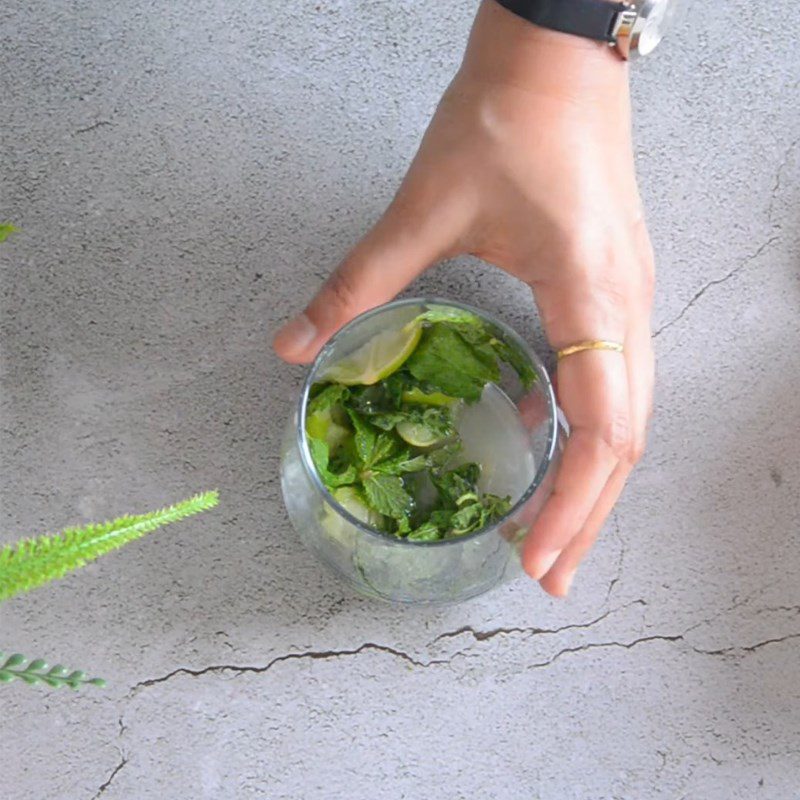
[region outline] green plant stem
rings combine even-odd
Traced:
[[[86,673],[80,670],[69,670],[61,664],[57,664],[48,669],[47,663],[41,659],[35,659],[25,663],[27,659],[19,653],[10,655],[0,667],[0,682],[9,683],[15,680],[20,680],[30,685],[44,683],[54,688],[69,687],[76,690],[86,685],[101,687],[105,686],[105,681],[101,678],[87,678]],[[4,655],[0,651],[0,658]]]
[[[218,492],[209,491],[158,511],[136,516],[124,516],[109,522],[68,529],[53,535],[45,535],[8,544],[0,550],[0,601],[30,590],[57,579],[105,554],[166,525],[216,506],[218,502]]]

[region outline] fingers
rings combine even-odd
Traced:
[[[654,361],[650,333],[648,308],[643,307],[631,323],[630,333],[625,342],[625,358],[629,385],[630,431],[629,457],[621,461],[613,472],[580,532],[563,550],[552,567],[540,581],[543,588],[552,595],[562,597],[568,593],[578,566],[596,540],[607,518],[620,496],[633,465],[637,462],[643,453],[646,441],[647,428],[652,406]]]
[[[571,540],[561,553],[553,566],[540,581],[541,585],[549,594],[559,597],[566,596],[572,583],[576,571],[580,563],[595,542],[604,523],[620,496],[632,468],[628,462],[620,462],[612,474],[579,534]]]
[[[276,334],[273,344],[278,355],[286,361],[298,363],[310,361],[333,333],[357,315],[391,299],[436,260],[446,255],[458,235],[459,217],[456,209],[446,203],[438,203],[433,210],[409,191],[397,197],[379,221],[354,248],[332,274],[304,311],[284,325]]]
[[[524,544],[522,559],[526,571],[537,580],[542,578],[556,562],[567,545],[584,529],[610,478],[621,462],[627,460],[630,436],[629,392],[626,363],[621,354],[607,351],[587,351],[567,357],[560,362],[558,371],[561,407],[571,425],[571,433],[566,445],[552,495],[548,499]]]
[[[614,442],[610,442],[616,461],[603,488],[595,495],[598,479],[604,467],[596,457],[593,468],[586,467],[586,474],[574,477],[574,484],[583,481],[583,497],[594,497],[594,503],[579,527],[576,523],[588,504],[574,508],[571,523],[565,523],[563,513],[559,524],[544,518],[555,498],[550,498],[530,534],[523,557],[526,568],[535,577],[539,578],[544,589],[555,596],[563,596],[568,592],[579,563],[594,543],[608,515],[617,501],[633,466],[640,459],[645,446],[647,427],[652,407],[654,364],[650,330],[650,310],[652,299],[652,251],[640,256],[641,271],[633,273],[642,277],[629,287],[629,296],[624,304],[626,321],[624,358],[617,360],[624,364],[627,387],[627,414],[625,424],[620,423],[616,426],[618,433]],[[571,439],[586,425],[577,425],[574,418],[573,393],[579,391],[581,382],[588,381],[588,374],[567,372],[569,362],[586,354],[577,354],[566,359],[559,365],[560,397],[563,409],[573,428]],[[588,323],[589,328],[599,322],[613,325],[616,318],[608,313],[617,303],[600,301],[601,310],[590,313],[595,319]],[[558,335],[562,342],[565,331],[575,327],[586,314],[573,302],[572,307],[577,310],[572,319],[557,315],[560,322]],[[618,393],[614,401],[620,414],[625,399]],[[567,463],[568,442],[561,471],[572,468]],[[565,385],[562,375],[574,378],[577,382]],[[608,328],[594,327],[594,331],[604,331]],[[616,354],[596,353],[608,357]],[[606,425],[610,419],[606,408]],[[571,524],[572,536],[567,532]]]

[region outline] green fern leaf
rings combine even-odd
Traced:
[[[9,683],[15,680],[20,680],[29,685],[44,683],[53,688],[69,687],[76,690],[85,685],[104,687],[106,682],[101,678],[93,678],[87,679],[85,672],[76,669],[66,676],[67,669],[59,664],[47,671],[47,663],[42,659],[33,659],[24,667],[26,658],[20,654],[11,654],[0,667],[0,682]],[[3,655],[0,651],[0,661]]]
[[[81,528],[70,528],[53,535],[45,535],[8,544],[0,550],[0,602],[59,578],[111,551],[154,531],[164,525],[172,523],[216,506],[218,502],[218,492],[209,491],[158,511],[136,516],[124,516],[109,522],[94,524]]]

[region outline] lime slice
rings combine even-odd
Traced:
[[[379,527],[383,520],[382,515],[367,506],[360,494],[354,487],[347,486],[336,489],[333,493],[333,497],[344,509],[361,522],[372,527]]]
[[[457,399],[437,391],[430,393],[425,393],[418,387],[413,387],[402,392],[402,398],[403,402],[415,404],[442,407],[451,405],[457,401]]]
[[[329,367],[324,372],[321,379],[346,385],[372,385],[387,377],[400,368],[413,352],[419,342],[422,332],[422,326],[419,322],[413,321],[399,330],[382,331],[352,353]]]
[[[422,448],[429,447],[442,442],[449,437],[435,432],[425,425],[421,423],[406,421],[397,423],[396,430],[400,437],[409,444],[413,446]]]
[[[309,437],[326,442],[332,450],[342,443],[350,434],[349,429],[335,422],[331,413],[331,409],[325,409],[316,412],[308,416],[306,422],[306,430]]]

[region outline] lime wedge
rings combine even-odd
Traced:
[[[400,368],[413,352],[419,342],[422,332],[422,325],[415,320],[398,330],[389,330],[380,332],[359,348],[349,355],[328,367],[322,375],[322,380],[348,385],[372,385],[387,377]]]
[[[382,515],[367,506],[360,494],[354,487],[347,486],[336,489],[333,493],[333,497],[344,509],[361,522],[369,526],[374,527],[380,526],[383,520]]]
[[[308,436],[326,442],[332,450],[342,443],[350,434],[349,429],[337,423],[333,418],[331,413],[331,409],[323,409],[308,416],[306,422],[306,429]]]
[[[433,431],[428,427],[421,423],[406,421],[397,423],[396,430],[400,437],[409,444],[413,446],[422,448],[429,447],[442,442],[449,437]]]
[[[402,392],[402,398],[403,402],[414,404],[442,407],[451,405],[457,401],[457,399],[437,391],[429,393],[424,392],[418,387],[413,387]]]

